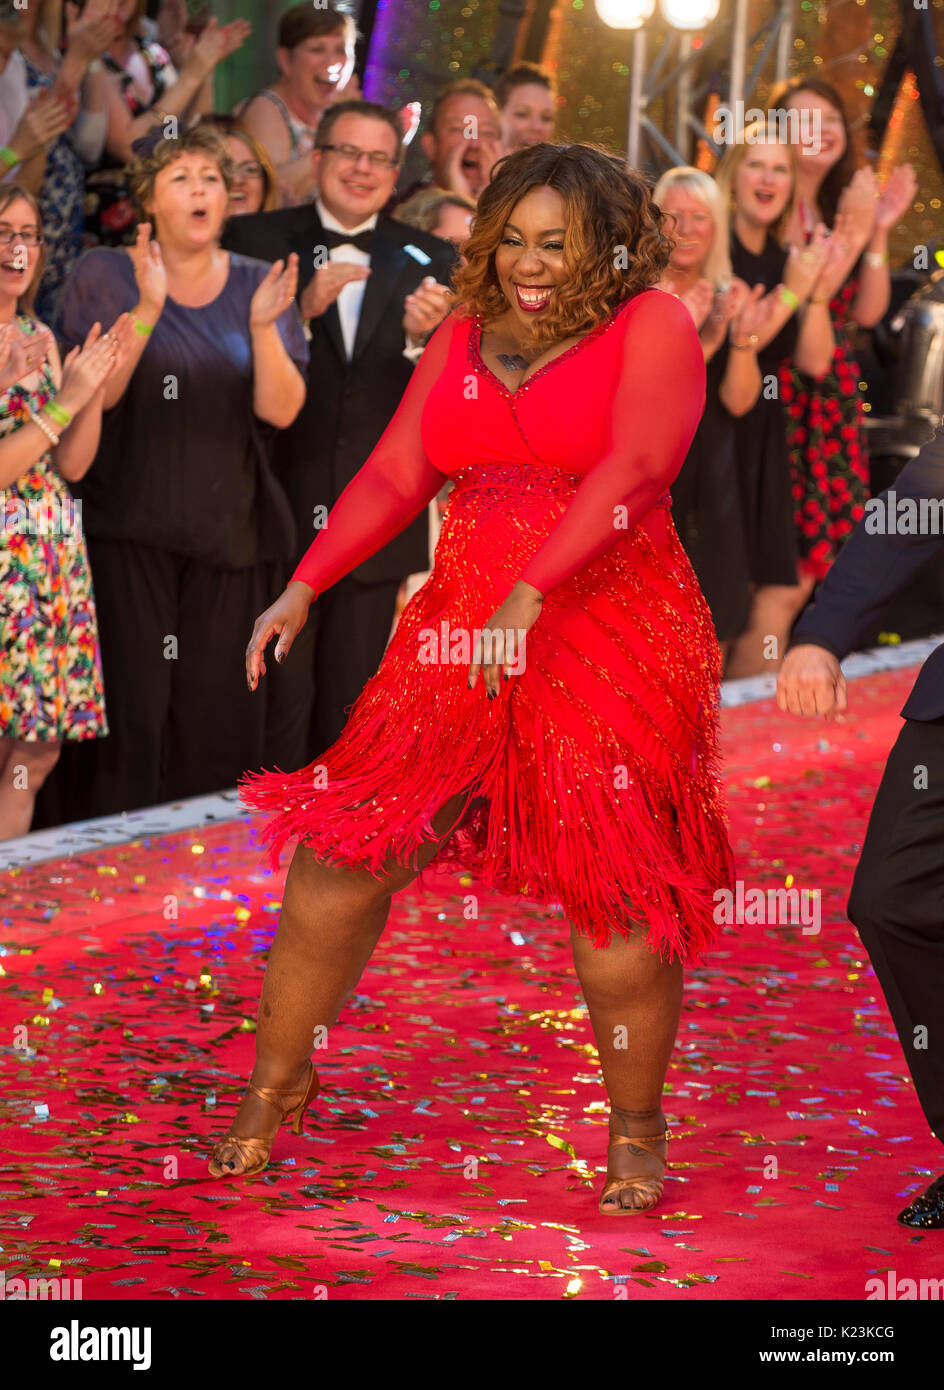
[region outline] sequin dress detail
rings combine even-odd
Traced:
[[[81,527],[81,512],[47,450],[23,475],[3,490],[0,532],[0,738],[42,742],[99,738],[107,734],[98,631],[87,550]],[[41,368],[37,385],[31,390],[17,383],[0,394],[0,438],[28,424],[32,410],[39,410],[57,394],[48,359]],[[39,330],[35,321],[19,315],[18,325],[31,336]]]
[[[430,819],[447,800],[463,792],[466,815],[434,862],[468,870],[488,886],[561,907],[578,931],[602,947],[640,921],[648,926],[647,944],[666,958],[696,959],[717,935],[713,894],[734,880],[717,775],[720,656],[708,610],[672,524],[668,489],[691,443],[704,403],[705,369],[697,332],[683,304],[652,289],[623,302],[587,336],[544,364],[511,393],[481,357],[482,321],[451,314],[431,338],[392,422],[365,465],[342,495],[294,576],[321,592],[408,524],[450,478],[453,482],[430,577],[404,610],[379,669],[357,700],[339,740],[299,772],[249,774],[240,785],[245,804],[269,813],[263,832],[273,866],[285,841],[296,836],[323,859],[382,872],[385,860],[407,861],[434,833]],[[526,639],[524,662],[493,700],[467,684],[471,645],[520,578],[546,596]]]

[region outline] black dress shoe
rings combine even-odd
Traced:
[[[900,1224],[918,1229],[944,1229],[944,1173],[908,1206],[900,1212],[897,1219]]]

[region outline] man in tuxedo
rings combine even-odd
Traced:
[[[865,945],[894,1021],[922,1108],[933,1133],[944,1143],[944,643],[926,661],[902,711],[905,722],[888,760],[872,811],[847,910]],[[832,717],[846,708],[847,694],[839,663],[870,628],[885,606],[944,545],[944,430],[939,429],[902,471],[891,488],[867,504],[866,514],[834,563],[815,600],[797,625],[778,680],[777,703],[784,712]],[[944,1229],[944,1173],[897,1216],[901,1224],[922,1229]]]
[[[459,261],[450,243],[382,215],[396,182],[404,148],[397,115],[382,106],[360,100],[334,104],[320,120],[314,158],[318,190],[313,204],[232,219],[222,242],[229,249],[270,261],[299,253],[299,308],[311,334],[307,403],[293,426],[277,439],[274,466],[289,496],[297,526],[297,552],[287,570],[286,581],[343,490],[366,461],[396,410],[424,343],[450,308],[450,274]],[[391,628],[400,584],[407,575],[429,568],[429,526],[426,512],[384,547],[316,600],[284,668],[272,663],[267,680],[267,765],[289,770],[305,765],[338,739],[350,708],[380,663]]]

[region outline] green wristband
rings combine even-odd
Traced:
[[[784,284],[781,288],[780,299],[792,309],[795,310],[799,307],[799,299],[797,295],[786,286]]]
[[[20,156],[8,145],[0,148],[0,158],[7,166],[11,170],[16,167],[21,163]]]
[[[43,408],[53,421],[62,426],[68,426],[72,420],[73,416],[56,402],[50,399]]]

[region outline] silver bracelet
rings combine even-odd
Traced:
[[[60,442],[61,436],[55,432],[49,424],[41,418],[40,413],[34,410],[30,412],[30,418],[42,431],[50,442],[52,446],[57,446]]]

